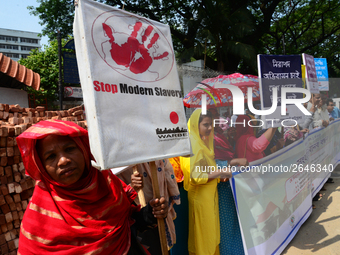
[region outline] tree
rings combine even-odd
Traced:
[[[57,40],[53,40],[49,42],[49,45],[44,47],[44,51],[40,51],[37,49],[32,51],[28,57],[23,59],[19,59],[19,63],[32,70],[35,72],[40,74],[41,81],[40,86],[39,92],[29,87],[28,88],[28,94],[34,94],[39,102],[40,104],[46,98],[49,104],[49,108],[53,107],[52,103],[58,99],[58,78],[59,73],[58,50],[58,45]],[[62,45],[65,45],[67,40],[62,40]]]
[[[39,23],[40,25],[45,26],[42,30],[42,36],[48,36],[49,40],[53,40],[56,39],[57,32],[60,31],[62,38],[67,38],[68,35],[72,35],[72,31],[73,17],[74,9],[73,0],[38,0],[36,1],[41,4],[37,7],[29,6],[27,7],[32,15],[38,16],[41,21]]]
[[[186,62],[193,58],[202,59],[207,55],[207,66],[222,71],[228,70],[233,71],[237,70],[242,61],[244,66],[250,66],[252,70],[256,69],[256,52],[254,49],[255,41],[248,38],[254,35],[260,39],[262,34],[256,31],[255,21],[251,12],[248,7],[248,0],[241,0],[236,2],[232,0],[219,0],[213,1],[209,0],[195,1],[184,0],[178,1],[166,0],[162,1],[152,0],[133,0],[124,5],[125,10],[135,13],[153,20],[169,24],[173,36],[174,46],[178,59],[182,62]],[[39,0],[40,6],[36,8],[30,6],[31,13],[37,16],[42,20],[41,24],[46,26],[42,34],[53,35],[57,27],[65,27],[64,34],[72,32],[72,25],[73,18],[70,18],[73,6],[70,0],[59,1],[57,5],[55,0]],[[108,0],[104,1],[99,1],[119,8],[123,8],[123,2],[119,0]],[[272,14],[268,10],[273,8],[279,0],[275,0],[262,9],[266,11],[265,16]],[[259,24],[260,31],[265,31],[263,25]],[[269,22],[267,18],[263,18],[263,23]],[[63,19],[64,24],[60,24]],[[271,27],[268,23],[266,27]]]
[[[276,12],[273,21],[269,34],[264,37],[267,53],[272,54],[297,54],[306,53],[312,55],[316,58],[327,58],[329,77],[340,77],[340,61],[339,57],[340,49],[340,2],[332,0],[292,0],[289,5],[279,4]],[[340,96],[340,89],[334,78],[330,82],[330,95],[336,94]]]
[[[206,59],[206,65],[212,69],[227,72],[257,73],[256,60],[256,55],[265,53],[272,54],[282,54],[282,40],[284,36],[286,53],[293,54],[308,53],[317,57],[322,52],[325,56],[328,49],[338,50],[339,14],[340,9],[339,2],[335,0],[199,0],[181,0],[177,1],[169,0],[128,0],[124,6],[125,10],[170,25],[172,36],[178,62],[187,62],[193,59]],[[58,1],[54,0],[38,0],[42,4],[37,8],[31,7],[32,13],[39,16],[46,28],[45,33],[52,35],[57,27],[63,29],[63,34],[71,34],[73,18],[73,4],[71,0]],[[327,59],[335,59],[331,64],[333,71],[339,74],[340,64],[338,57],[328,51]],[[98,1],[123,9],[123,0],[102,0]]]

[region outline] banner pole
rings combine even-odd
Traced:
[[[160,240],[162,251],[162,255],[167,255],[168,253],[167,245],[165,228],[165,224],[164,219],[157,219],[157,223],[159,232]],[[158,182],[157,169],[155,163],[155,161],[151,161],[153,162],[150,162],[150,166],[152,179],[152,183],[154,196],[156,198],[160,198],[160,192]]]

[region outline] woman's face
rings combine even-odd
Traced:
[[[212,118],[210,117],[204,117],[200,123],[199,124],[199,133],[201,137],[204,136],[209,136],[212,130]]]
[[[234,138],[236,135],[236,128],[234,127],[230,127],[227,132],[227,135],[232,138]]]
[[[37,141],[37,151],[42,163],[50,177],[56,181],[65,185],[69,185],[73,184],[79,180],[83,174],[85,167],[85,160],[82,152],[74,141],[70,137],[66,136],[51,135]]]

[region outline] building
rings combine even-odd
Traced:
[[[29,54],[32,49],[40,49],[41,47],[40,43],[41,39],[38,35],[38,33],[32,32],[22,31],[10,29],[4,29],[0,28],[0,53],[2,53],[6,56],[11,58],[13,60],[17,61],[21,58],[26,58]]]
[[[0,103],[5,104],[13,105],[18,104],[22,107],[29,107],[29,100],[27,90],[26,92],[25,87],[31,87],[36,90],[40,90],[40,74],[36,73],[15,61],[4,55],[5,54],[0,53]],[[1,117],[0,122],[1,124]]]

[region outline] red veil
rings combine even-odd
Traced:
[[[121,182],[110,170],[100,171],[92,167],[90,161],[92,157],[90,150],[87,131],[72,122],[53,120],[51,121],[42,121],[36,124],[17,137],[18,146],[21,152],[27,174],[37,181],[34,193],[25,213],[21,226],[18,254],[105,254],[126,254],[130,247],[130,227],[133,222],[130,216],[135,211],[140,209],[132,205],[132,201],[136,196],[136,192],[130,187]],[[51,134],[71,137],[83,152],[86,163],[87,176],[81,179],[74,184],[66,186],[55,181],[48,175],[42,164],[35,148],[37,139],[41,139]]]

